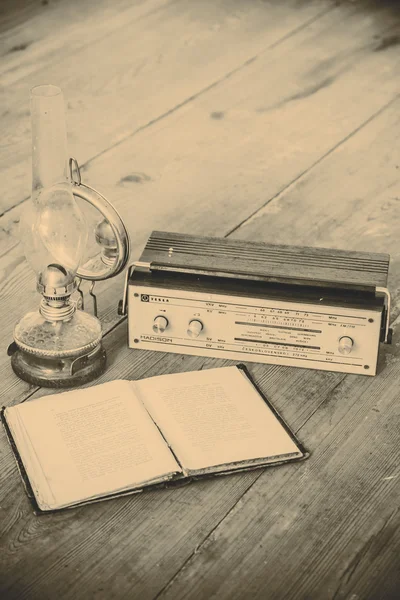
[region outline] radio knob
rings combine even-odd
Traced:
[[[167,328],[169,324],[168,320],[166,317],[159,315],[154,319],[153,328],[154,332],[160,334],[164,333],[164,332]]]
[[[197,338],[203,329],[203,324],[201,321],[197,320],[191,320],[188,327],[187,332],[190,337]]]
[[[347,336],[344,336],[339,339],[339,346],[338,348],[340,353],[345,354],[345,355],[350,354],[353,348],[354,342],[352,338]]]

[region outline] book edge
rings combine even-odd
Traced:
[[[271,403],[266,396],[254,379],[247,367],[244,363],[240,363],[235,366],[243,373],[243,374],[249,381],[261,398],[267,405],[276,418],[302,454],[304,459],[309,457],[310,453],[305,447],[292,430],[280,414]],[[272,464],[278,464],[277,462]]]
[[[7,420],[5,413],[7,407],[2,407],[0,414],[1,421],[3,425],[6,435],[9,444],[21,478],[28,498],[31,502],[33,506],[35,513],[39,513],[48,512],[41,509],[34,494],[31,484],[18,449],[15,442],[9,426]]]

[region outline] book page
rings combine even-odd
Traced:
[[[244,373],[236,367],[223,368],[155,377],[135,382],[138,393],[152,417],[158,425],[181,464],[187,471],[194,471],[214,466],[266,458],[275,459],[290,455],[302,456],[302,453],[273,412],[268,406]]]
[[[39,490],[34,491],[44,509],[69,505],[83,500],[137,486],[159,479],[181,470],[173,455],[128,381],[116,381],[86,389],[40,398],[6,410],[6,417],[16,439],[26,471]],[[43,483],[43,477],[48,485],[49,491]],[[13,419],[13,411],[17,412],[17,417]]]

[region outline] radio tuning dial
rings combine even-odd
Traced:
[[[346,355],[351,353],[352,350],[354,345],[354,341],[351,337],[347,336],[344,336],[339,339],[339,352]]]
[[[162,334],[167,328],[169,324],[168,320],[166,317],[159,315],[154,320],[153,326],[153,330],[155,333]]]
[[[190,321],[188,326],[187,333],[190,337],[197,338],[203,329],[203,327],[204,327],[202,322],[196,319]]]

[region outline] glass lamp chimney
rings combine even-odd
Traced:
[[[32,197],[28,207],[24,209],[20,223],[20,233],[27,259],[36,273],[38,284],[45,288],[39,290],[45,293],[49,277],[48,268],[54,269],[54,265],[60,265],[66,285],[72,285],[87,242],[87,227],[83,216],[73,196],[69,170],[63,95],[60,89],[51,85],[42,85],[31,89],[32,140]]]

